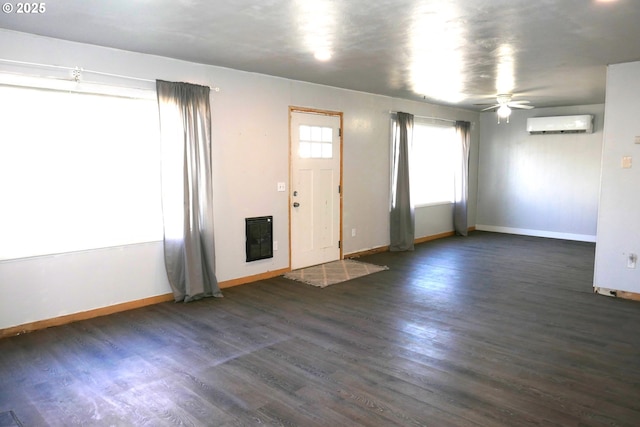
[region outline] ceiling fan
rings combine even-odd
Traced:
[[[497,113],[498,117],[498,123],[500,123],[500,118],[506,118],[507,123],[509,122],[509,118],[512,109],[533,109],[533,106],[529,105],[530,101],[522,100],[512,101],[512,94],[498,94],[496,98],[497,103],[481,110],[482,111],[487,111],[495,109]]]

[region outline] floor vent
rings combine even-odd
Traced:
[[[262,217],[246,218],[246,262],[269,258],[273,258],[273,219],[271,215]]]

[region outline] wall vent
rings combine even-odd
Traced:
[[[264,216],[260,217],[246,218],[246,262],[269,258],[273,258],[273,220],[272,216]]]

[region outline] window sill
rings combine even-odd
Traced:
[[[0,259],[0,264],[33,260],[37,258],[57,258],[63,256],[67,256],[80,253],[94,252],[97,251],[113,249],[123,249],[128,247],[152,244],[158,243],[162,243],[164,239],[156,240],[150,240],[138,242],[118,244],[120,245],[91,247],[87,248],[50,253],[40,253],[31,255],[27,255],[10,258],[6,258]]]
[[[419,204],[415,205],[414,208],[418,208],[431,207],[445,205],[452,205],[455,203],[451,201],[441,201],[439,202],[435,202]]]

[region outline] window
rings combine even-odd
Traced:
[[[413,139],[411,157],[410,174],[411,195],[413,204],[417,206],[444,203],[454,202],[454,174],[456,162],[459,161],[456,157],[459,150],[456,150],[457,139],[454,126],[448,125],[430,124],[414,122]]]
[[[333,157],[332,149],[333,133],[333,129],[329,127],[313,126],[305,125],[300,125],[299,130],[299,156],[302,158],[327,158],[329,159]]]
[[[0,260],[66,252],[162,240],[162,223],[160,199],[160,153],[157,102],[153,99],[142,99],[7,86],[0,86],[0,115],[2,122],[0,129],[0,197],[3,205],[0,215]]]

